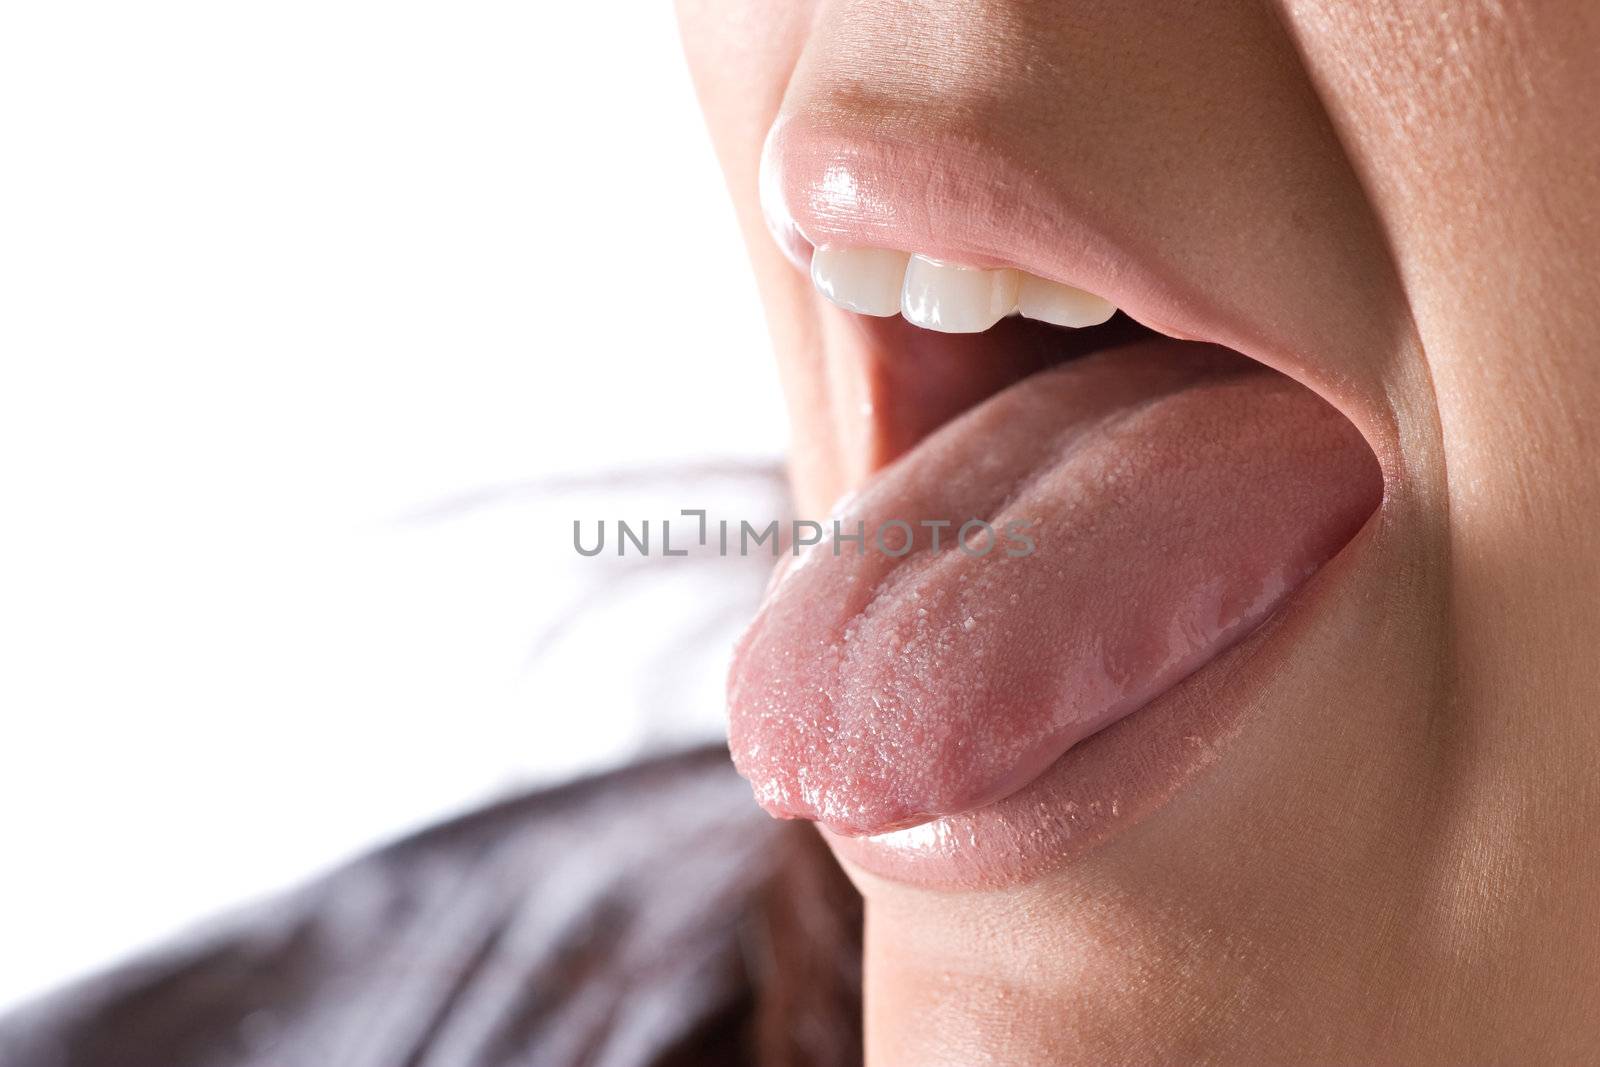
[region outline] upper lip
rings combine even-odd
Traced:
[[[1162,210],[1105,196],[1091,196],[1077,174],[1050,173],[1028,162],[1005,141],[925,130],[915,139],[897,131],[893,115],[828,111],[782,115],[769,132],[761,163],[762,207],[775,240],[801,266],[815,246],[892,248],[973,267],[1013,267],[1105,297],[1135,321],[1168,336],[1223,345],[1285,374],[1316,392],[1357,425],[1388,471],[1398,435],[1389,401],[1377,378],[1354,373],[1383,332],[1381,308],[1361,308],[1360,294],[1326,289],[1331,314],[1309,321],[1303,312],[1309,297],[1298,285],[1276,291],[1270,281],[1286,272],[1281,247],[1254,266],[1263,283],[1228,288],[1246,266],[1224,278],[1198,271],[1180,251],[1185,242],[1156,243],[1133,218],[1141,207],[1158,216]],[[1307,241],[1293,273],[1329,280],[1360,270],[1341,249]],[[1335,317],[1342,305],[1350,305],[1343,331],[1328,331],[1324,318]]]

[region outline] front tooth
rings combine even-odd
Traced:
[[[1103,298],[1075,288],[1025,274],[1021,280],[1018,293],[1017,306],[1019,313],[1025,317],[1067,327],[1086,327],[1106,322],[1115,312],[1116,308]]]
[[[814,285],[823,296],[843,308],[871,316],[890,316],[899,312],[901,288],[909,257],[907,253],[886,249],[852,248],[817,248],[812,255],[811,274]]]
[[[907,321],[922,327],[948,333],[982,332],[1013,311],[1016,303],[1019,281],[1017,272],[1009,269],[985,270],[955,266],[913,254],[905,271],[899,309]]]

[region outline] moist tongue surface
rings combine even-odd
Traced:
[[[1382,480],[1375,459],[1353,426],[1312,392],[1225,349],[1162,339],[1094,356],[1028,378],[956,420],[884,471],[835,518],[847,536],[864,524],[868,545],[825,542],[788,568],[737,647],[729,684],[731,748],[762,805],[775,815],[815,819],[844,834],[879,833],[992,803],[1028,783],[1073,744],[1143,705],[1249,632],[1354,534],[1379,501]],[[955,544],[955,531],[974,518],[991,524],[993,538],[974,525],[967,551]],[[908,527],[915,535],[912,551],[896,557]]]

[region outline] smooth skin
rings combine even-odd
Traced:
[[[793,476],[802,511],[819,515],[884,461],[861,402],[876,398],[843,313],[824,304],[769,238],[756,195],[761,145],[776,116],[893,106],[910,126],[990,138],[1059,181],[1094,191],[1102,208],[1181,270],[1219,273],[1242,315],[1265,315],[1312,356],[1303,379],[1334,399],[1364,432],[1384,466],[1388,490],[1379,515],[1331,577],[1338,593],[1297,638],[1302,653],[1261,694],[1216,764],[1155,814],[1039,882],[986,892],[932,893],[850,871],[866,899],[867,1054],[870,1065],[1245,1063],[1572,1063],[1600,1061],[1600,449],[1600,10],[1581,2],[1372,0],[1158,2],[1149,0],[678,0],[687,51],[765,298],[794,425]]]

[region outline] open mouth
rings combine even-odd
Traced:
[[[731,742],[736,763],[773,815],[814,820],[863,849],[921,840],[947,846],[957,822],[974,847],[985,824],[1013,849],[1059,850],[1038,822],[1070,817],[1084,795],[1043,792],[1045,779],[1060,785],[1065,755],[1190,682],[1256,631],[1356,534],[1381,501],[1383,474],[1361,431],[1317,392],[1235,349],[1191,338],[1227,336],[1187,303],[1182,285],[1138,283],[1139,268],[1105,250],[1074,261],[1082,280],[1110,279],[1111,298],[1011,264],[1042,259],[1037,253],[999,255],[998,240],[1028,241],[1013,212],[1002,226],[968,226],[966,248],[919,255],[838,238],[914,236],[926,226],[904,212],[860,210],[862,180],[852,173],[850,212],[812,195],[807,218],[786,238],[833,316],[843,315],[877,388],[872,420],[881,467],[829,518],[835,536],[787,568],[739,646],[730,680]],[[833,162],[814,171],[813,191],[842,185]],[[1034,822],[1020,835],[1017,798],[1025,798]],[[1183,323],[1160,332],[1136,320]],[[1177,732],[1203,745],[1196,723]]]

